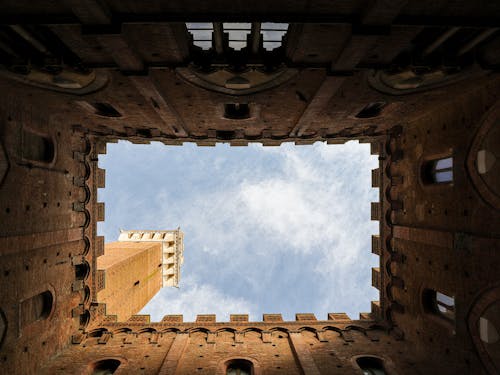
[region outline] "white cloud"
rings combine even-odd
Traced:
[[[229,321],[229,314],[254,314],[255,310],[255,305],[241,297],[234,297],[227,294],[206,282],[201,283],[191,276],[186,276],[182,281],[182,285],[180,289],[164,289],[165,293],[158,293],[151,301],[141,312],[141,314],[151,314],[151,321],[160,321],[164,315],[175,314],[182,314],[185,321],[195,321],[197,314],[217,314],[217,321]]]

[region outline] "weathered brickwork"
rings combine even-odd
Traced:
[[[161,268],[162,262],[162,251],[160,243],[113,242],[105,245],[105,254],[97,259],[97,269],[104,270],[107,286],[97,294],[98,302],[106,305],[106,315],[117,315],[118,321],[126,321],[132,314],[137,313],[152,299],[162,286]]]
[[[495,374],[500,372],[500,171],[500,101],[500,34],[500,6],[498,2],[442,1],[397,2],[373,1],[308,2],[284,0],[237,3],[224,0],[200,2],[75,1],[43,2],[22,0],[0,3],[0,167],[0,372],[11,374],[91,374],[104,368],[117,374],[225,374],[229,365],[253,366],[253,374],[362,374],[361,368],[383,368],[386,374]],[[371,144],[371,153],[379,157],[379,168],[372,171],[372,186],[379,188],[379,201],[372,204],[372,218],[380,223],[366,256],[379,255],[380,264],[372,270],[372,284],[380,290],[379,300],[356,321],[339,311],[319,320],[311,314],[297,314],[296,321],[284,322],[280,314],[265,314],[261,322],[249,322],[245,314],[232,315],[229,322],[219,322],[214,315],[199,315],[195,322],[183,322],[182,315],[167,316],[160,322],[150,322],[149,316],[112,316],[97,296],[110,285],[96,263],[104,253],[104,238],[97,235],[97,222],[105,219],[105,204],[97,201],[97,189],[105,187],[105,171],[98,168],[98,157],[106,152],[106,144],[122,139],[141,144],[157,140],[171,146],[195,141],[199,146],[214,146],[218,141],[241,147],[255,141],[271,147],[289,141],[301,146],[321,141],[336,145],[352,139]],[[252,22],[247,48],[238,53],[230,49],[221,28],[227,21]],[[288,23],[281,48],[266,52],[260,31],[265,21]],[[185,22],[213,22],[212,50],[205,52],[196,46]]]
[[[359,374],[359,370],[352,359],[367,353],[386,359],[389,370],[396,365],[386,354],[396,345],[404,354],[406,344],[392,337],[386,329],[376,325],[371,321],[346,321],[342,323],[315,320],[308,322],[284,322],[280,324],[257,322],[233,324],[215,322],[211,324],[185,323],[172,326],[165,323],[154,323],[136,326],[119,323],[107,325],[100,329],[89,332],[78,345],[73,346],[40,372],[49,374],[70,373],[79,374],[95,361],[104,358],[116,358],[122,361],[120,371],[124,373],[167,374],[173,373],[180,374],[202,373],[209,374],[224,374],[224,363],[234,358],[245,358],[254,363],[256,373],[275,374],[334,374]],[[396,358],[400,368],[404,368],[407,373],[419,373],[401,358]],[[78,362],[72,363],[77,355]]]

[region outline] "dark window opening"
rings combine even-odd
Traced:
[[[82,328],[86,328],[90,321],[90,313],[87,309],[83,314],[80,315],[80,327]]]
[[[90,272],[90,268],[89,263],[85,261],[84,263],[76,265],[75,268],[75,276],[77,280],[82,280],[86,279]]]
[[[122,116],[120,112],[114,108],[111,104],[103,102],[95,102],[90,104],[95,108],[95,114],[106,117],[120,117]]]
[[[361,357],[356,360],[358,365],[362,370],[364,375],[383,375],[387,374],[384,368],[383,361],[376,357]]]
[[[430,184],[451,183],[453,180],[453,157],[448,157],[444,158],[427,161],[422,167],[422,181],[426,184]]]
[[[241,359],[234,359],[236,360],[232,360],[227,364],[226,371],[226,375],[252,375],[253,373],[253,366],[251,362],[247,360]]]
[[[374,102],[366,105],[355,117],[358,118],[371,118],[379,116],[382,111],[382,109],[386,106],[386,102]]]
[[[45,163],[50,163],[54,160],[55,154],[55,146],[53,141],[51,138],[34,133],[28,130],[24,129],[23,131],[22,146],[22,157],[28,160]]]
[[[224,105],[224,117],[228,119],[246,119],[250,118],[250,109],[248,104],[246,103],[228,103]]]
[[[98,329],[93,331],[88,334],[88,337],[102,337],[102,336],[106,330],[104,329]]]
[[[455,303],[454,298],[440,292],[434,291],[436,290],[426,289],[423,294],[423,301],[424,309],[428,312],[442,317],[453,322],[455,318]]]
[[[149,129],[137,129],[136,131],[138,136],[146,137],[147,138],[151,138],[152,136],[151,130]]]
[[[48,318],[52,310],[53,304],[53,296],[50,291],[46,291],[21,302],[20,310],[21,310],[20,316],[20,320],[21,326],[25,326],[29,324],[39,320],[43,320]]]
[[[233,131],[229,131],[217,130],[216,133],[216,137],[217,139],[226,140],[230,140],[235,138],[235,132]]]
[[[96,362],[92,367],[92,375],[106,375],[113,374],[117,369],[120,365],[120,361],[115,359],[106,359]]]

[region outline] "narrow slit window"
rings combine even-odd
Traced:
[[[443,316],[449,319],[454,320],[455,314],[455,308],[454,297],[451,297],[439,292],[436,292],[436,301],[435,301],[437,309]]]
[[[422,174],[422,178],[425,184],[436,184],[449,183],[453,182],[453,158],[448,156],[447,158],[437,159],[426,162],[423,167]]]
[[[95,111],[95,114],[100,116],[107,117],[122,117],[122,115],[114,106],[109,103],[103,102],[93,102],[95,103],[91,103],[91,104]]]
[[[371,118],[379,116],[386,105],[388,103],[384,102],[373,102],[368,104],[354,117],[359,118]]]

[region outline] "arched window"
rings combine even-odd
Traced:
[[[359,357],[356,361],[358,365],[362,370],[364,375],[386,375],[387,373],[384,368],[383,361],[376,357],[367,356],[365,357]]]
[[[26,160],[48,164],[52,163],[54,159],[55,155],[55,146],[52,138],[38,134],[27,129],[23,129],[22,136],[22,158]]]
[[[454,297],[452,297],[437,291],[429,289],[425,289],[423,295],[423,301],[424,307],[428,312],[433,313],[453,322],[455,318],[455,304]]]
[[[114,359],[105,359],[94,363],[92,367],[91,375],[106,375],[113,374],[120,365],[121,361]]]
[[[53,304],[53,294],[49,291],[45,291],[21,302],[20,309],[20,321],[21,327],[28,325],[34,322],[39,320],[43,320],[48,318],[52,310]]]
[[[251,362],[247,360],[243,359],[236,359],[229,361],[227,364],[226,371],[226,375],[252,375],[253,373],[253,366]]]
[[[431,160],[424,163],[422,167],[422,181],[426,184],[430,184],[449,183],[453,182],[453,159],[451,156],[449,157]]]
[[[500,340],[500,336],[498,331],[494,324],[488,319],[484,317],[480,317],[479,322],[479,329],[480,337],[481,341],[488,344],[492,344],[496,343]]]

